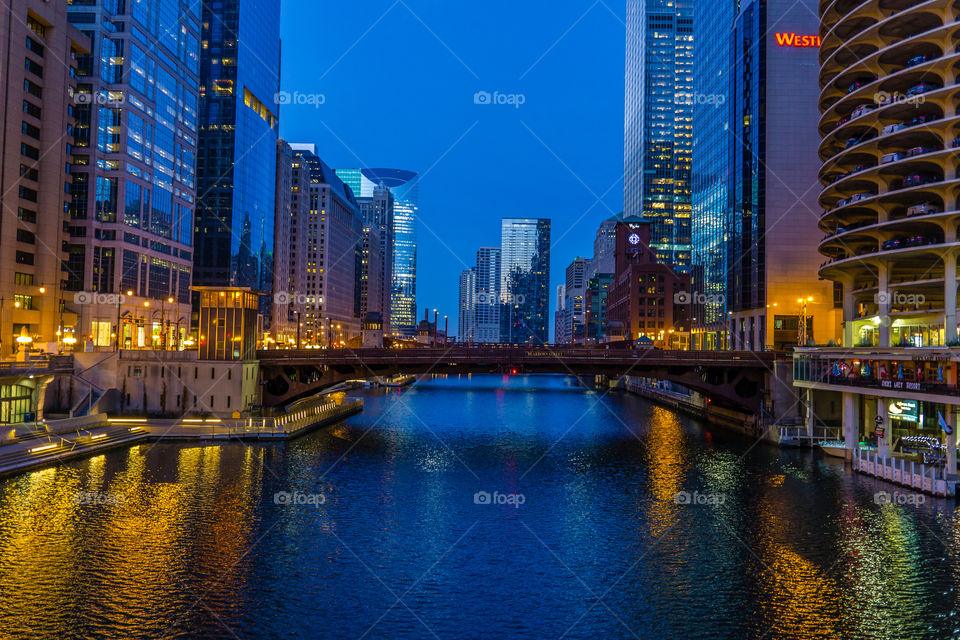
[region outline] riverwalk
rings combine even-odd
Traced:
[[[203,442],[246,441],[286,441],[363,411],[363,399],[348,399],[341,403],[330,401],[320,402],[277,417],[240,418],[196,417],[176,419],[152,419],[136,417],[102,415],[37,423],[8,430],[0,444],[0,477],[94,455],[113,449],[148,442],[183,440]]]

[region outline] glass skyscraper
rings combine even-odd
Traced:
[[[548,343],[550,251],[551,220],[542,218],[503,218],[501,225],[501,271],[500,280],[501,320],[500,341],[507,343]]]
[[[696,160],[694,166],[694,306],[690,317],[694,327],[694,345],[702,348],[781,349],[797,344],[801,310],[797,300],[803,299],[808,333],[825,342],[836,336],[833,286],[817,278],[818,193],[823,189],[817,179],[817,97],[807,88],[817,86],[816,48],[786,46],[777,30],[782,24],[799,34],[817,34],[816,0],[726,0],[697,7]]]
[[[197,239],[194,280],[201,286],[247,286],[266,293],[272,290],[275,199],[275,179],[280,61],[280,3],[255,0],[224,0],[203,3],[203,47],[201,55],[200,150],[198,168],[199,199],[196,217]],[[270,296],[262,296],[261,305],[269,305]]]
[[[496,343],[500,341],[500,312],[502,299],[500,287],[502,253],[500,248],[494,247],[482,247],[477,250],[475,271],[476,275],[476,315],[475,338],[478,342],[491,343]]]
[[[624,216],[644,216],[652,222],[651,244],[659,261],[672,266],[679,272],[689,271],[691,262],[691,188],[690,184],[693,106],[697,100],[693,90],[693,0],[628,0],[625,87],[624,192]]]
[[[419,205],[419,179],[417,173],[405,170],[381,168],[362,169],[362,175],[377,185],[382,184],[390,189],[394,197],[393,218],[393,266],[390,311],[390,329],[392,334],[413,338],[416,334],[416,278],[417,256],[417,220]],[[348,177],[343,180],[350,186],[352,178]]]
[[[176,326],[183,331],[189,326],[189,313],[179,313],[188,308],[193,256],[193,217],[197,190],[195,173],[198,125],[198,75],[200,59],[200,9],[197,3],[184,0],[101,0],[69,4],[69,20],[90,37],[93,53],[78,60],[73,177],[69,209],[68,290],[124,294],[120,306],[83,304],[77,308],[82,333],[92,337],[93,346],[162,347]],[[113,335],[118,318],[121,324],[117,342]],[[151,300],[160,302],[147,308],[144,303]]]
[[[694,95],[713,98],[697,100],[694,106],[694,146],[697,150],[692,161],[692,285],[695,292],[691,317],[694,348],[707,349],[723,348],[726,325],[726,239],[729,214],[729,201],[731,137],[729,126],[732,106],[729,93],[731,80],[731,25],[736,14],[737,0],[717,0],[695,4],[694,21],[696,30]]]

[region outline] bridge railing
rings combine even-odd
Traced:
[[[272,350],[258,352],[258,357],[265,361],[282,362],[296,360],[321,364],[331,362],[348,364],[361,363],[365,360],[376,361],[416,362],[426,360],[473,360],[479,358],[528,360],[532,359],[583,360],[629,360],[642,358],[657,361],[696,362],[702,364],[741,364],[749,366],[767,366],[774,359],[785,354],[769,351],[684,351],[680,350],[603,348],[518,347],[510,345],[502,347],[461,347],[441,348],[431,347],[398,349],[376,348],[354,349]]]

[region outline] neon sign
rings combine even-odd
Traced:
[[[785,47],[820,47],[821,43],[821,36],[809,35],[799,35],[795,33],[776,33],[775,36],[778,46]]]

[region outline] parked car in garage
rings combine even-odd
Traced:
[[[886,164],[897,161],[906,157],[904,152],[893,152],[885,155],[881,157],[880,162],[882,164]]]
[[[907,208],[907,217],[917,216],[926,215],[942,212],[941,208],[935,204],[930,202],[923,202],[911,206]]]
[[[876,79],[873,77],[861,77],[848,86],[847,91],[848,94],[853,92],[873,82]]]
[[[931,91],[942,88],[942,84],[935,82],[921,82],[909,88],[906,93],[907,96],[913,96],[922,94]]]
[[[907,188],[914,187],[939,181],[940,179],[937,175],[927,172],[919,172],[903,177],[902,188]]]

